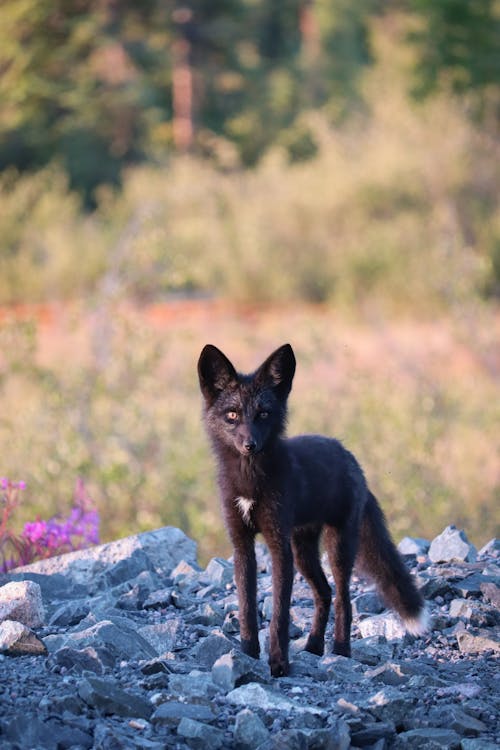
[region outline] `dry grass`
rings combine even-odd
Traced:
[[[125,305],[91,310],[77,305],[44,308],[36,341],[16,326],[11,329],[11,342],[21,357],[4,364],[4,386],[1,397],[0,447],[4,474],[28,480],[29,492],[21,517],[46,516],[68,505],[76,475],[83,474],[100,508],[105,539],[164,524],[178,524],[199,541],[202,557],[230,551],[221,522],[213,477],[213,465],[201,423],[195,363],[202,346],[209,340],[222,348],[244,370],[252,370],[274,347],[289,339],[297,352],[298,370],[291,399],[290,434],[309,430],[338,436],[358,456],[398,538],[406,533],[431,537],[449,523],[462,525],[478,545],[498,533],[499,460],[497,379],[499,318],[492,314],[483,317],[483,335],[472,339],[464,322],[445,317],[429,322],[348,321],[328,307],[296,306],[262,308],[216,303],[177,303],[140,308]]]

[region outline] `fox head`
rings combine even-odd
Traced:
[[[295,371],[295,358],[291,345],[285,344],[272,353],[252,375],[239,374],[227,357],[214,345],[206,345],[202,351],[198,363],[198,371],[200,386],[205,402],[205,415],[208,432],[213,442],[222,444],[243,456],[254,455],[265,451],[284,431],[286,422],[286,405]]]

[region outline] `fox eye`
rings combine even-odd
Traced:
[[[268,412],[270,411],[263,410],[258,413],[258,417],[263,420],[268,418],[270,413]]]
[[[228,411],[225,416],[227,421],[230,423],[235,423],[238,419],[238,415],[236,411]]]

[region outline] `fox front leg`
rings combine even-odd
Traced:
[[[260,654],[257,617],[257,576],[254,537],[246,534],[233,539],[235,578],[238,596],[241,647],[243,652],[252,657],[258,659]]]
[[[273,595],[273,613],[270,626],[270,636],[269,661],[272,677],[286,676],[289,672],[288,650],[289,636],[290,603],[293,581],[293,557],[290,543],[288,539],[282,538],[269,544],[272,560]]]

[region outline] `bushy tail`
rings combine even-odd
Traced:
[[[383,512],[373,494],[370,491],[361,526],[359,553],[356,560],[356,567],[374,580],[387,605],[397,612],[404,622],[407,631],[415,635],[419,635],[426,631],[428,626],[428,619],[424,601],[392,540],[386,524]]]

